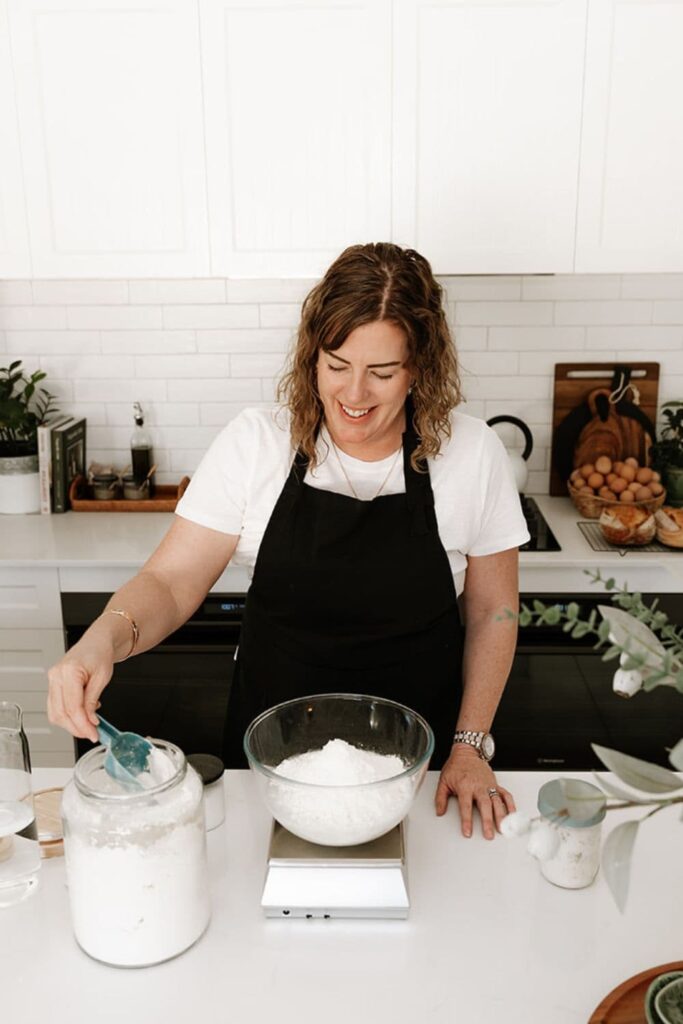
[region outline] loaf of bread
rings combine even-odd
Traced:
[[[630,505],[619,506],[615,505],[604,509],[600,515],[599,524],[603,534],[608,542],[619,546],[628,545],[643,545],[649,543],[654,538],[656,530],[655,516],[641,508]]]
[[[655,515],[657,539],[665,545],[678,548],[683,547],[683,509],[664,505]]]

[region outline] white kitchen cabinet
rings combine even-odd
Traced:
[[[680,55],[683,38],[683,0],[590,0],[577,227],[576,272],[662,272],[683,270],[683,123],[680,100],[683,95],[683,62]]]
[[[59,582],[59,572],[57,568],[12,567],[0,567],[0,630],[22,629],[61,629],[62,621]]]
[[[389,238],[391,228],[391,87],[391,0],[312,0],[303,4],[284,0],[200,0],[212,269],[214,275],[236,277],[318,276],[347,244]]]
[[[9,0],[10,31],[34,276],[41,278],[129,276],[200,276],[209,272],[197,0],[73,0]]]
[[[31,276],[31,264],[25,208],[17,116],[8,27],[6,0],[0,0],[0,152],[2,156],[2,170],[0,174],[0,278],[18,278]]]
[[[47,671],[65,652],[64,637],[62,629],[0,629],[0,700],[16,703],[22,708],[24,725],[34,766],[48,766],[53,765],[68,766],[74,764],[74,745],[72,737],[64,730],[50,724],[47,715]]]
[[[392,238],[427,254],[437,274],[567,272],[573,269],[576,194],[579,152],[586,4],[575,0],[540,0],[528,3],[504,0],[395,0],[394,39],[393,204]]]

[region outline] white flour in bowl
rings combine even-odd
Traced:
[[[399,779],[406,767],[401,758],[395,755],[384,755],[358,748],[340,739],[333,739],[320,750],[313,750],[287,759],[272,769],[283,781],[269,780],[266,800],[273,816],[288,830],[306,840],[323,845],[344,846],[367,842],[387,832],[402,820],[409,810],[417,785],[416,775]]]

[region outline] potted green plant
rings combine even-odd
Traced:
[[[660,437],[650,448],[650,465],[662,475],[663,482],[667,490],[667,503],[675,507],[683,507],[683,401],[672,401],[664,404],[661,411],[665,424],[660,433]]]
[[[21,360],[17,360],[8,367],[0,368],[0,513],[22,513],[39,512],[40,505],[37,429],[54,409],[53,404],[54,396],[44,389],[36,386],[46,377],[46,372],[38,370],[28,376],[21,367]]]

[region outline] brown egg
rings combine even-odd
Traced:
[[[579,492],[580,494],[589,495],[594,495],[594,492],[592,488],[587,486],[585,486],[580,488]]]
[[[628,482],[622,477],[617,476],[611,483],[611,488],[616,494],[620,494],[628,488]]]
[[[579,469],[576,469],[571,473],[570,478],[571,481],[575,481],[579,479],[583,479],[583,478]]]
[[[629,482],[634,481],[635,477],[635,469],[630,465],[624,463],[620,471],[620,476]]]
[[[636,473],[636,480],[643,484],[648,484],[652,479],[653,474],[652,470],[646,467],[638,469]]]
[[[619,497],[621,502],[629,503],[635,501],[635,496],[633,492],[627,489],[621,493]]]
[[[622,469],[624,465],[623,461],[618,460],[613,463],[613,471],[618,474],[620,474]]]
[[[595,468],[593,464],[584,464],[580,469],[581,476],[586,480],[595,472]]]
[[[653,496],[650,488],[645,486],[641,486],[635,493],[636,499],[638,501],[646,501],[652,499]]]
[[[616,473],[610,472],[606,477],[607,485],[611,487],[615,480],[619,479]]]
[[[613,501],[617,500],[616,495],[608,486],[602,486],[599,491],[599,496],[609,501]]]
[[[597,490],[603,486],[605,481],[603,476],[600,472],[595,472],[587,478],[587,482],[589,486]]]
[[[598,458],[595,463],[595,467],[596,471],[604,475],[609,474],[612,470],[612,460],[607,456],[603,455]]]
[[[659,472],[655,471],[653,471],[652,478],[655,482],[660,482],[661,480],[661,476]]]
[[[658,481],[653,481],[649,484],[649,488],[654,496],[656,497],[660,495],[664,492],[664,487]]]
[[[641,489],[642,485],[636,481],[632,481],[628,486],[628,490],[632,491],[634,494]]]
[[[634,457],[629,457],[624,460],[626,465],[630,465],[637,470],[639,466],[638,460]]]

